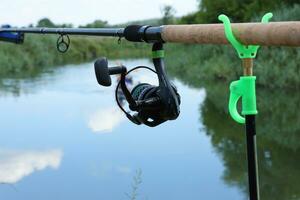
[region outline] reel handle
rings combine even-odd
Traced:
[[[126,73],[126,67],[122,66],[110,67],[109,69],[107,58],[103,57],[96,60],[94,64],[96,79],[97,77],[97,82],[101,85],[107,87],[111,86],[111,79],[110,75],[112,75]]]
[[[125,66],[114,66],[116,67],[112,67],[108,68],[110,76],[111,75],[126,73],[127,70]]]

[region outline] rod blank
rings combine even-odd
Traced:
[[[14,32],[38,34],[60,34],[77,35],[96,36],[106,36],[119,37],[123,37],[124,28],[0,28],[0,32]]]
[[[300,46],[300,22],[296,21],[292,21],[290,22],[273,22],[265,24],[259,23],[232,23],[232,29],[234,34],[239,41],[246,45],[254,44],[252,45],[275,46]],[[163,27],[162,34],[162,39],[167,42],[178,43],[210,44],[228,44],[227,40],[224,33],[224,28],[223,24],[203,24],[201,25],[167,25]]]

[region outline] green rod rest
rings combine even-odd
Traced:
[[[229,111],[232,118],[239,123],[245,123],[245,118],[239,114],[237,108],[237,104],[240,98],[242,99],[242,115],[257,115],[256,101],[255,84],[256,76],[243,76],[237,81],[233,81],[230,85]],[[235,37],[232,30],[229,18],[223,14],[219,15],[218,19],[223,22],[225,35],[227,39],[232,45],[238,53],[239,58],[243,59],[248,58],[255,58],[258,50],[260,46],[258,45],[244,45],[239,42]],[[268,13],[263,16],[261,23],[268,23],[271,18],[272,18],[273,14],[272,13]]]
[[[227,39],[237,51],[240,58],[255,58],[258,50],[260,46],[258,45],[244,45],[239,42],[235,37],[232,31],[231,24],[229,19],[226,15],[222,14],[218,16],[218,19],[223,22],[224,26],[225,35]],[[263,23],[268,23],[271,18],[272,18],[273,14],[272,13],[268,13],[264,15],[261,21]]]
[[[245,118],[240,115],[237,110],[237,104],[239,99],[241,98],[242,100],[242,115],[254,115],[258,113],[256,106],[256,100],[255,83],[256,77],[254,76],[243,76],[239,78],[241,79],[240,80],[234,81],[230,84],[230,89],[229,108],[229,112],[232,118],[239,123],[245,123]]]

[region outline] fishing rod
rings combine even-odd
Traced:
[[[149,26],[131,25],[124,28],[12,28],[8,26],[0,28],[0,40],[19,44],[23,42],[25,33],[40,34],[58,34],[57,49],[61,52],[65,52],[68,50],[70,43],[69,35],[102,36],[109,36],[119,38],[119,42],[122,38],[132,42],[144,42],[152,44],[152,58],[155,69],[145,66],[138,66],[128,71],[125,66],[108,67],[108,62],[106,58],[98,58],[94,64],[96,77],[99,84],[107,87],[111,85],[111,75],[120,75],[121,78],[116,88],[115,97],[118,105],[130,121],[138,125],[144,124],[151,127],[159,125],[169,120],[175,120],[179,116],[180,110],[180,96],[175,86],[170,80],[165,70],[163,43],[171,43],[214,44],[231,44],[236,50],[243,63],[244,73],[240,80],[232,82],[230,86],[229,112],[232,118],[239,123],[245,124],[246,133],[249,189],[250,200],[259,200],[259,190],[256,149],[256,138],[255,115],[257,115],[255,89],[255,76],[253,76],[253,60],[256,56],[259,45],[270,46],[300,46],[300,22],[296,21],[292,22],[268,22],[272,16],[269,12],[262,20],[263,23],[233,23],[232,25],[226,15],[220,15],[219,19],[223,24],[172,25],[156,26]],[[141,68],[149,70],[156,74],[158,79],[159,85],[157,86],[146,83],[141,83],[134,87],[131,91],[127,88],[126,81],[126,76],[133,71]],[[118,92],[120,87],[130,108],[134,115],[124,109],[119,101]],[[240,99],[242,102],[242,115],[240,115],[237,109],[237,104]]]
[[[130,25],[125,28],[18,28],[4,27],[0,28],[0,40],[5,38],[8,35],[1,35],[5,33],[15,34],[17,33],[22,34],[26,33],[37,34],[52,34],[65,35],[98,36],[103,36],[107,37],[108,36],[113,37],[124,38],[129,41],[134,42],[145,42],[149,43],[164,42],[161,36],[162,31],[162,27],[154,27],[145,25],[145,26],[134,25]],[[20,37],[18,41],[17,37],[15,43],[19,43]],[[13,42],[15,41],[10,41]]]
[[[153,43],[157,42],[174,43],[210,44],[214,44],[218,45],[223,44],[230,44],[225,35],[224,34],[224,26],[221,24],[196,24],[192,25],[180,25],[146,26],[132,25],[122,28],[18,28],[4,27],[0,28],[0,40],[5,38],[4,33],[17,34],[15,33],[52,34],[76,35],[97,36],[108,36],[122,38],[132,42],[142,42]],[[231,26],[234,34],[238,41],[245,45],[281,46],[300,46],[300,21],[290,21],[288,22],[253,23],[232,23]]]
[[[164,54],[163,45],[164,41],[160,38],[161,27],[141,26],[134,25],[124,28],[100,28],[96,29],[76,28],[18,28],[2,27],[0,30],[0,39],[19,44],[23,42],[25,33],[38,34],[58,34],[59,36],[57,42],[57,50],[63,53],[67,51],[70,45],[70,40],[69,35],[103,36],[119,37],[119,41],[123,37],[129,41],[153,43],[152,48],[152,58],[155,69],[145,66],[137,66],[129,71],[128,72],[126,66],[122,66],[108,67],[108,62],[106,58],[100,58],[95,61],[94,65],[96,77],[99,84],[106,87],[111,86],[111,75],[120,75],[121,78],[117,85],[115,95],[117,104],[121,110],[129,120],[135,124],[139,125],[143,124],[150,127],[155,127],[169,120],[174,120],[179,116],[180,110],[180,96],[174,84],[170,80],[165,70],[164,61]],[[159,85],[157,86],[146,83],[141,83],[135,86],[131,91],[127,88],[126,81],[126,76],[137,69],[146,69],[151,71],[157,75]],[[121,89],[125,98],[129,105],[129,108],[132,114],[124,109],[119,100],[118,89]]]

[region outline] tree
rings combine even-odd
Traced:
[[[78,27],[85,28],[101,28],[106,27],[108,26],[108,22],[107,21],[99,20],[95,20],[95,21],[86,25],[80,26]]]
[[[162,24],[167,25],[167,24],[171,24],[175,23],[175,18],[174,16],[176,12],[174,8],[170,5],[165,5],[161,10],[161,11],[163,15],[162,20]]]
[[[44,19],[39,20],[37,24],[37,27],[46,27],[53,28],[57,26],[51,21],[51,20],[47,18],[42,18]]]
[[[73,24],[69,23],[64,23],[60,25],[57,25],[57,27],[64,28],[73,28]]]
[[[263,0],[198,0],[199,4],[199,11],[198,11],[201,15],[201,23],[219,23],[218,15],[223,14],[227,15],[235,22],[242,22],[249,21],[254,18],[258,16],[262,15],[267,12],[273,11],[277,9],[281,8],[285,5],[290,6],[299,2],[299,0],[288,0],[284,1],[280,0],[271,0],[267,1]]]

